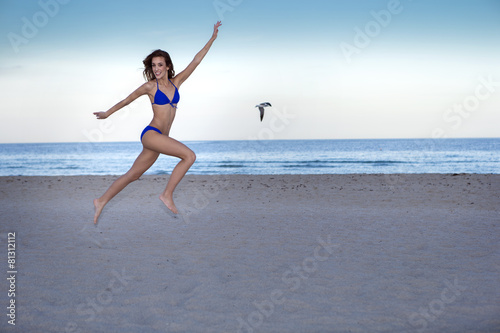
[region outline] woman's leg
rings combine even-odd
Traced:
[[[130,170],[125,174],[119,177],[108,189],[100,198],[94,200],[95,210],[94,223],[96,224],[100,214],[105,205],[117,194],[122,190],[129,184],[134,181],[138,179],[143,173],[149,169],[159,156],[157,152],[144,148],[143,150],[137,158],[134,163]]]
[[[149,149],[162,154],[173,156],[180,158],[181,160],[173,170],[164,192],[159,196],[162,201],[173,213],[177,214],[178,212],[173,200],[173,192],[188,170],[196,160],[196,156],[194,152],[186,146],[180,142],[165,135],[162,135],[153,131],[148,131],[143,138],[143,145]]]

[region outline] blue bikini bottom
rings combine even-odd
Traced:
[[[145,133],[150,130],[153,130],[159,133],[160,134],[162,134],[162,132],[158,129],[152,126],[148,126],[142,131],[141,136],[141,141],[142,143],[142,139]]]

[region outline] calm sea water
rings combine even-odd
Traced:
[[[197,160],[188,173],[193,174],[340,174],[365,173],[500,173],[500,139],[397,139],[393,140],[324,140],[214,141],[185,142],[197,155]],[[124,142],[122,143],[54,143],[32,144],[0,144],[0,176],[83,175],[116,175],[123,174],[129,169],[142,148],[140,142]],[[146,174],[169,174],[179,159],[171,157],[161,156]]]

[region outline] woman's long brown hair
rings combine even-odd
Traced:
[[[143,74],[145,79],[148,81],[154,80],[156,78],[152,69],[152,59],[155,57],[162,57],[165,59],[166,67],[170,68],[168,69],[168,78],[171,79],[175,76],[174,66],[168,53],[160,49],[154,51],[143,60],[144,68]]]

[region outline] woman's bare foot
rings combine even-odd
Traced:
[[[178,211],[173,201],[173,200],[172,196],[168,196],[163,194],[162,193],[159,197],[161,201],[165,204],[167,208],[175,214],[178,214]]]
[[[100,199],[94,199],[95,213],[94,220],[94,224],[97,224],[97,221],[101,213],[104,206],[105,205],[98,200]]]

